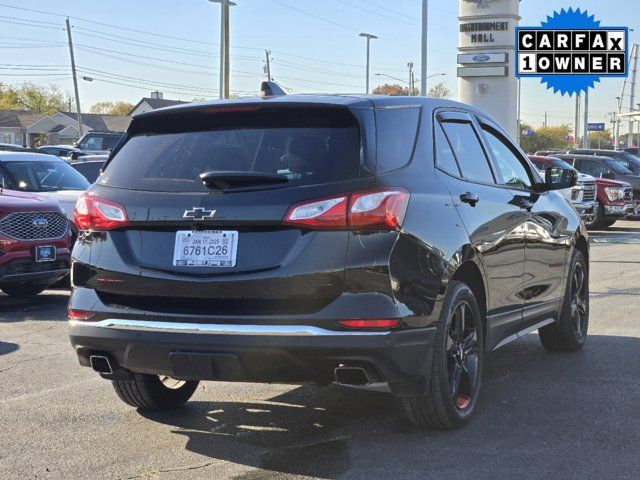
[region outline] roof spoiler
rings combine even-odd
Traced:
[[[286,95],[286,92],[279,86],[274,82],[269,81],[265,81],[261,83],[260,93],[260,97],[284,96]]]

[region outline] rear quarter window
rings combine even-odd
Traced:
[[[410,162],[414,150],[420,117],[421,107],[394,107],[375,110],[376,120],[377,144],[377,173],[382,173],[398,169],[406,165]]]

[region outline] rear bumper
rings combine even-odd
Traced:
[[[97,322],[85,321],[71,321],[69,327],[70,340],[82,365],[90,366],[89,357],[95,354],[107,355],[116,366],[116,370],[168,375],[179,379],[287,383],[313,382],[327,384],[334,380],[334,369],[340,365],[363,368],[373,383],[387,383],[392,392],[398,395],[416,395],[424,392],[431,362],[435,328],[425,328],[394,331],[334,331],[313,326],[285,325],[201,324],[147,320],[109,319]]]

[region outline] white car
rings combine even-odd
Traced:
[[[56,156],[31,152],[0,152],[0,185],[6,189],[37,193],[50,198],[58,200],[70,222],[71,227],[75,234],[77,230],[73,222],[76,199],[91,185],[85,177],[63,160]]]
[[[576,186],[568,189],[558,190],[574,207],[585,224],[590,224],[594,219],[598,208],[596,178],[576,171],[578,177]],[[550,157],[530,156],[529,158],[536,168],[544,180],[546,168],[554,166],[573,169],[569,164],[555,157]]]

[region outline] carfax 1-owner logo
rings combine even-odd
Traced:
[[[628,27],[601,26],[601,22],[584,10],[570,8],[556,12],[541,23],[540,27],[516,27],[516,71],[518,77],[539,77],[548,88],[563,95],[583,92],[599,81],[601,77],[626,77],[628,73]]]

